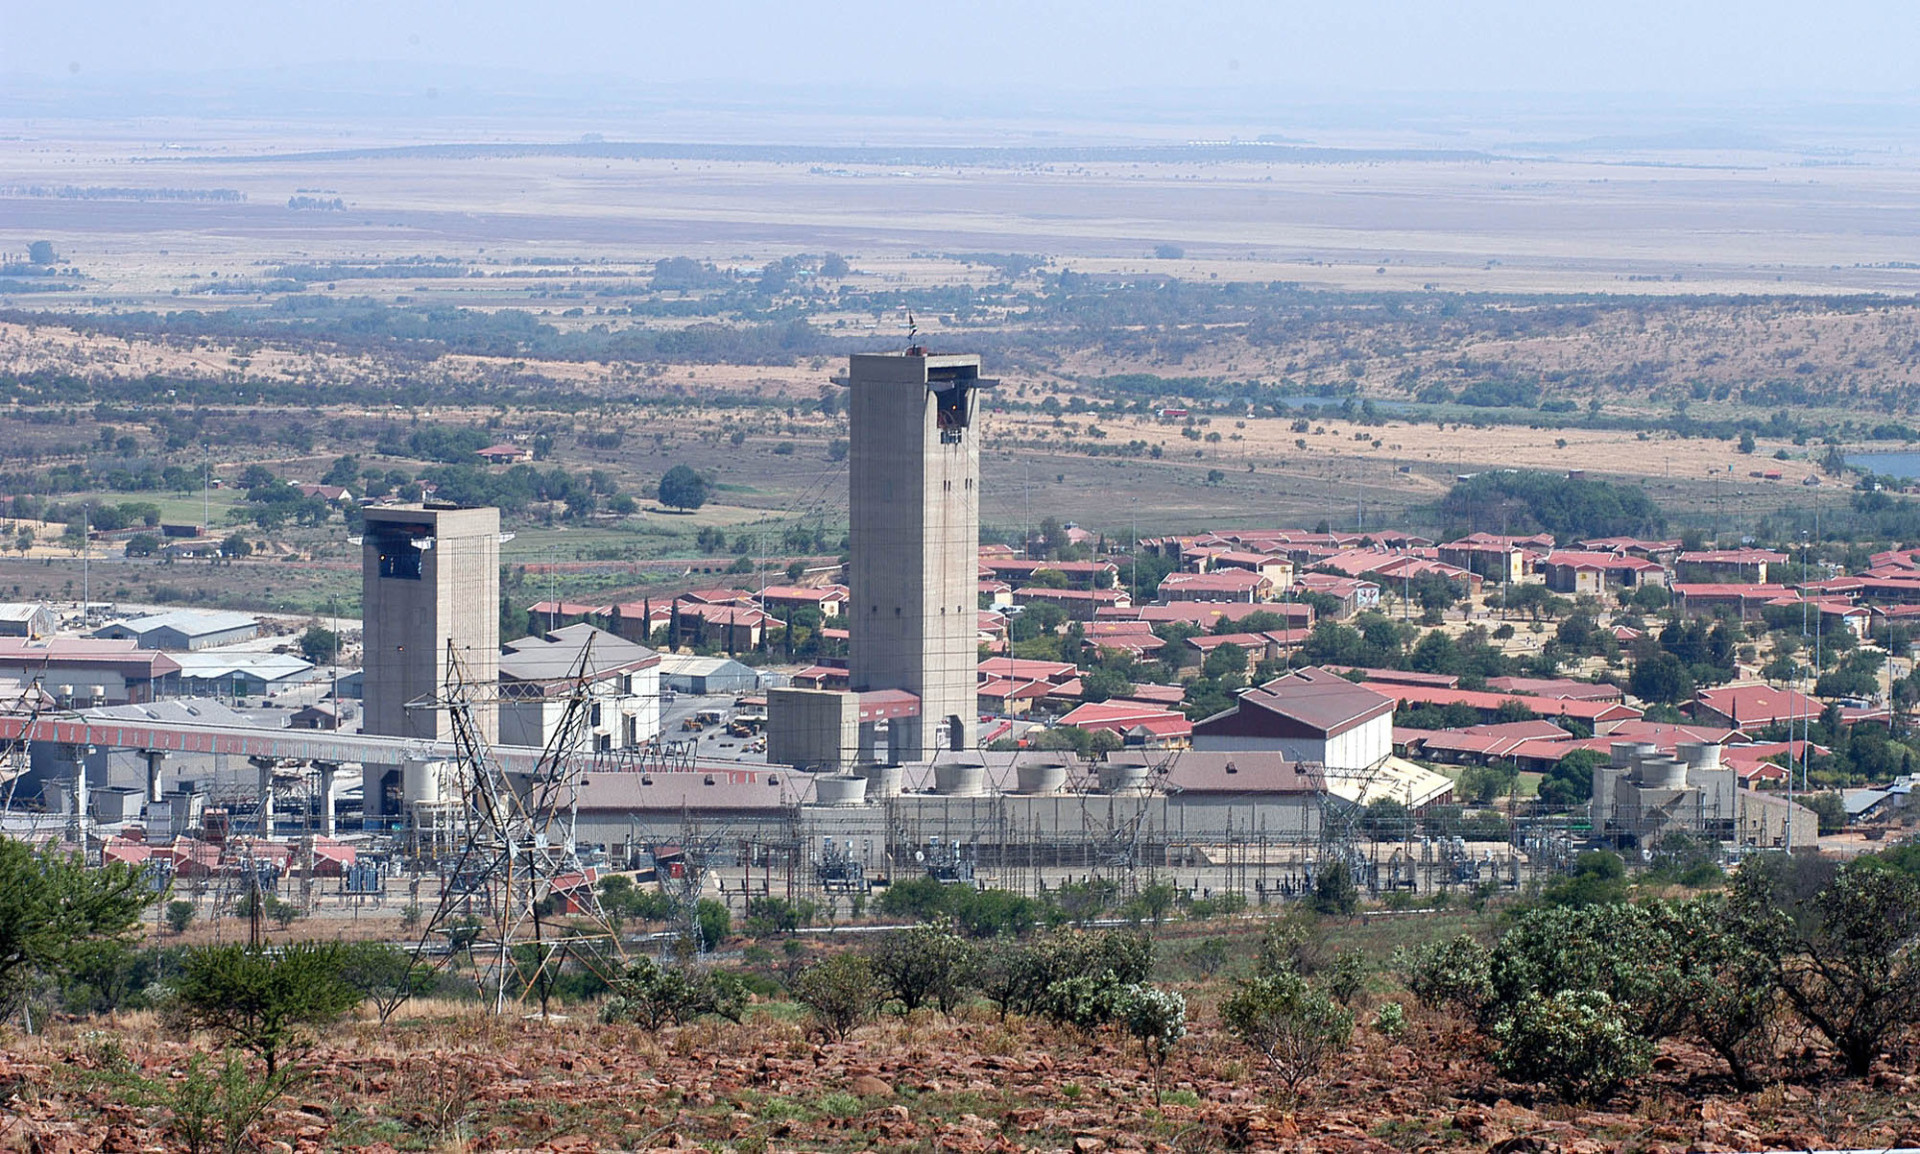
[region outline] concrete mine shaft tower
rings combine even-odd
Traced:
[[[996,383],[980,379],[978,355],[935,355],[918,346],[899,354],[854,355],[850,361],[850,686],[853,691],[904,690],[920,698],[919,716],[889,721],[889,747],[900,761],[924,760],[939,752],[972,748],[977,719],[976,674],[979,505],[979,441],[976,417],[978,389]]]

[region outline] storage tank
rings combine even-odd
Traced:
[[[1682,789],[1686,787],[1687,764],[1676,758],[1654,756],[1639,758],[1637,772],[1638,784],[1647,789]]]
[[[1098,769],[1099,790],[1106,793],[1142,792],[1148,787],[1150,768],[1142,764],[1124,764],[1102,763]]]
[[[1676,756],[1686,764],[1690,770],[1714,770],[1720,768],[1721,756],[1721,745],[1709,742],[1685,742],[1677,745]]]
[[[960,761],[935,762],[934,769],[935,793],[945,796],[967,797],[982,796],[985,792],[986,780],[985,765],[976,762]]]
[[[416,758],[409,758],[403,763],[402,778],[403,801],[409,805],[430,805],[440,803],[446,790],[445,781],[449,764],[445,761]]]
[[[898,797],[902,788],[902,767],[896,764],[889,765],[875,763],[861,766],[857,771],[866,782],[866,797],[876,799]]]
[[[1641,741],[1636,741],[1610,743],[1610,763],[1613,768],[1622,769],[1631,768],[1637,757],[1654,755],[1657,751],[1657,747],[1654,743]]]
[[[864,777],[849,775],[819,775],[814,778],[816,803],[820,805],[850,806],[864,804],[869,781]]]
[[[1018,793],[1030,795],[1045,795],[1059,793],[1065,785],[1068,775],[1068,767],[1064,762],[1053,760],[1022,761],[1016,768]]]

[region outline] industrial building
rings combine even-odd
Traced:
[[[1289,673],[1241,695],[1233,708],[1198,722],[1193,727],[1193,747],[1200,751],[1275,750],[1294,761],[1311,763],[1338,770],[1361,771],[1376,765],[1392,754],[1392,722],[1395,700],[1324,669],[1308,668]]]
[[[220,611],[176,610],[110,623],[95,631],[92,636],[98,638],[135,641],[139,648],[178,652],[193,651],[247,641],[259,635],[259,621],[249,614]]]
[[[318,673],[313,664],[295,655],[264,652],[184,652],[172,657],[178,667],[177,692],[185,696],[231,697],[265,696],[312,680]]]
[[[451,652],[460,662],[468,685],[477,687],[474,720],[488,741],[498,739],[494,693],[499,677],[499,512],[492,507],[468,508],[434,503],[367,508],[363,541],[364,733],[434,740],[448,738],[451,726],[445,711],[417,706],[438,699],[446,682]]]
[[[658,736],[660,729],[659,689],[661,659],[658,653],[583,622],[508,643],[499,660],[501,696],[499,730],[504,744],[544,748],[557,730],[578,679],[584,679],[588,696],[587,747],[601,751],[638,747]]]
[[[52,635],[58,626],[58,621],[49,607],[44,602],[10,602],[0,604],[0,637],[16,637],[38,639]]]
[[[1596,836],[1622,847],[1651,847],[1670,834],[1681,834],[1756,848],[1782,848],[1814,845],[1818,835],[1817,814],[1783,796],[1739,787],[1735,770],[1722,762],[1722,747],[1712,742],[1680,742],[1673,756],[1663,756],[1653,742],[1612,742],[1609,761],[1594,768],[1590,823]]]

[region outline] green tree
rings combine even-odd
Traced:
[[[709,951],[717,948],[731,933],[731,917],[726,905],[711,899],[701,899],[695,905],[695,922],[702,949]]]
[[[191,924],[196,914],[196,908],[192,902],[181,900],[169,901],[165,908],[165,916],[168,927],[174,934],[184,934]]]
[[[1629,681],[1629,691],[1643,701],[1667,704],[1676,704],[1692,699],[1695,687],[1693,677],[1685,663],[1674,654],[1663,650],[1646,656],[1635,662]]]
[[[220,552],[222,556],[228,558],[244,558],[250,556],[254,551],[251,543],[240,532],[234,532],[222,540]]]
[[[709,498],[710,488],[708,481],[685,464],[674,466],[663,475],[658,485],[658,497],[663,504],[682,510],[695,510],[703,506]]]
[[[1296,973],[1284,970],[1240,982],[1235,992],[1220,1005],[1220,1019],[1227,1030],[1257,1053],[1290,1097],[1297,1098],[1351,1040],[1354,1015]]]
[[[817,1027],[833,1039],[843,1041],[875,1015],[885,994],[884,988],[875,974],[870,959],[862,953],[849,951],[838,953],[803,970],[793,982],[793,994],[812,1014]]]
[[[1774,961],[1776,981],[1792,1008],[1832,1044],[1850,1075],[1865,1076],[1888,1040],[1920,1021],[1920,879],[1871,859],[1860,859],[1832,871],[1831,878],[1814,893],[1811,883],[1832,866],[1794,861],[1778,853],[1746,862],[1736,876],[1728,902],[1750,946]]]
[[[346,951],[339,943],[290,943],[272,953],[240,945],[214,946],[188,951],[174,985],[173,1008],[186,1026],[205,1029],[260,1056],[272,1077],[278,1071],[281,1060],[305,1039],[308,1030],[335,1022],[362,999],[362,993],[346,980]]]
[[[973,947],[954,933],[932,926],[925,925],[882,935],[866,950],[874,976],[890,999],[900,1002],[904,1014],[910,1014],[922,1004],[934,1003],[945,1013],[951,1013],[964,993],[972,963]]]
[[[30,243],[28,253],[30,263],[38,265],[50,265],[58,259],[57,254],[52,244],[45,240],[37,240]]]
[[[337,660],[339,649],[339,637],[336,632],[318,625],[312,625],[305,630],[299,639],[299,646],[305,659],[315,664],[329,664]]]
[[[0,998],[17,999],[30,979],[74,971],[126,949],[142,911],[156,898],[141,874],[121,863],[89,870],[80,855],[64,855],[52,850],[37,852],[23,841],[0,839]]]

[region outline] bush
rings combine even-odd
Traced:
[[[978,953],[971,982],[1004,1013],[1040,1014],[1067,1022],[1104,1021],[1112,1016],[1110,1009],[1096,1013],[1088,991],[1064,984],[1083,979],[1101,991],[1146,982],[1153,966],[1152,940],[1138,932],[1061,930],[1036,939],[1031,945],[997,944]]]
[[[1383,1036],[1392,1039],[1397,1039],[1404,1034],[1406,1026],[1405,1010],[1400,1002],[1386,1002],[1378,1008],[1372,1027]]]
[[[1517,1081],[1546,1084],[1567,1101],[1603,1101],[1627,1082],[1648,1071],[1654,1045],[1633,1032],[1606,993],[1593,990],[1564,990],[1549,996],[1530,994],[1514,1008],[1514,1012],[1495,1025],[1492,1032],[1498,1044],[1494,1060],[1502,1075]]]
[[[964,994],[972,964],[972,948],[957,935],[930,925],[884,934],[866,951],[875,976],[889,998],[898,1001],[908,1015],[923,1004],[937,1004],[943,1013],[951,1013]]]
[[[180,1141],[191,1154],[217,1149],[232,1154],[251,1148],[250,1135],[269,1109],[288,1091],[293,1076],[285,1072],[258,1077],[241,1054],[228,1052],[216,1066],[202,1054],[192,1054],[179,1074],[146,1078],[122,1060],[110,1066],[103,1078],[117,1090],[119,1098],[135,1107],[164,1111],[166,1132]]]
[[[738,1022],[746,1007],[746,988],[737,976],[716,970],[697,972],[679,966],[665,966],[644,955],[631,962],[612,983],[613,994],[601,1009],[603,1022],[634,1021],[649,1030],[657,1030],[669,1024],[682,1024],[708,1013]]]
[[[167,903],[165,910],[165,917],[168,928],[175,934],[184,934],[193,921],[197,911],[192,901],[175,900]]]
[[[1229,1031],[1259,1054],[1290,1096],[1298,1097],[1333,1057],[1350,1043],[1354,1019],[1352,1013],[1312,987],[1296,973],[1283,972],[1244,981],[1220,1007],[1221,1021]]]
[[[1315,912],[1330,915],[1350,915],[1357,911],[1360,897],[1350,869],[1345,862],[1336,861],[1324,865],[1315,877],[1311,906]]]
[[[287,1050],[302,1041],[306,1030],[338,1019],[360,1001],[363,994],[345,979],[346,953],[338,943],[292,943],[271,954],[239,945],[213,946],[188,952],[175,983],[173,1010],[186,1026],[207,1029],[263,1058],[270,1076],[278,1072],[280,1059]]]
[[[1224,893],[1208,898],[1195,899],[1187,905],[1186,916],[1192,920],[1208,920],[1214,918],[1232,916],[1246,911],[1248,903],[1244,895],[1233,893]]]
[[[1142,983],[1122,987],[1116,1000],[1117,1015],[1130,1035],[1141,1042],[1154,1086],[1156,1106],[1159,1102],[1160,1074],[1173,1047],[1186,1034],[1186,1001],[1179,993]]]
[[[1434,1009],[1451,1006],[1477,1016],[1492,996],[1490,950],[1469,935],[1461,934],[1447,941],[1428,943],[1397,955],[1396,960],[1402,970],[1408,988],[1423,1005]]]
[[[1602,849],[1582,853],[1577,856],[1573,873],[1548,885],[1542,893],[1543,900],[1554,905],[1577,907],[1624,902],[1627,896],[1626,865],[1617,854]]]
[[[1681,966],[1690,932],[1664,903],[1621,904],[1573,908],[1540,908],[1524,914],[1491,952],[1492,1017],[1508,1017],[1528,998],[1576,992],[1600,992],[1631,1017],[1638,1032],[1652,1040],[1669,1035],[1684,1027],[1689,1009],[1688,986]]]
[[[1365,953],[1356,949],[1339,951],[1325,971],[1324,980],[1327,993],[1344,1006],[1350,1006],[1364,987],[1370,969]]]
[[[870,960],[862,954],[844,951],[802,970],[793,983],[793,994],[812,1013],[816,1026],[833,1039],[843,1041],[875,1015],[885,992],[874,972]]]

